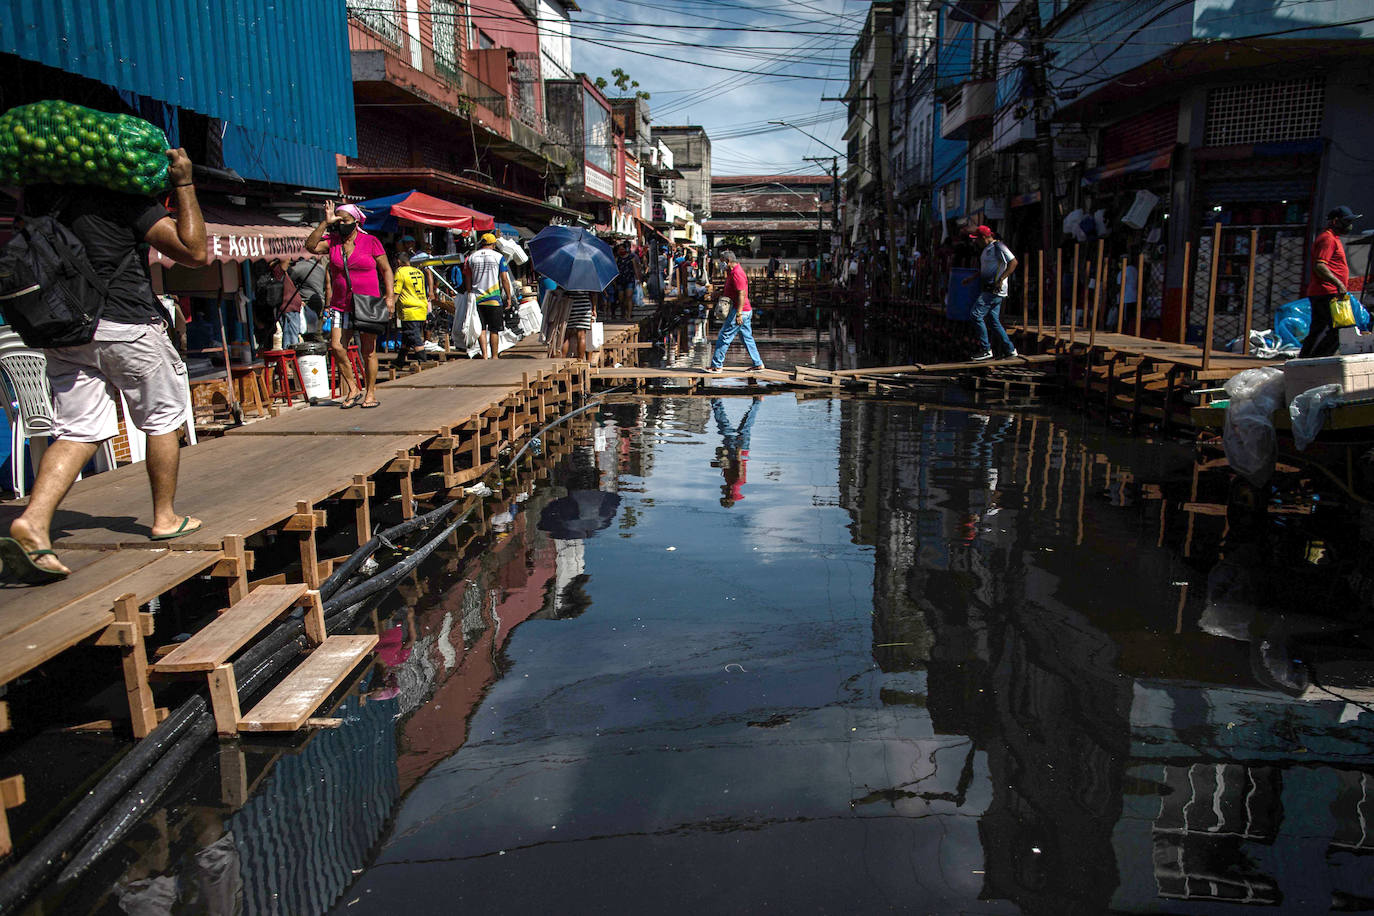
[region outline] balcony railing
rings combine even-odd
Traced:
[[[966,81],[945,101],[940,130],[941,136],[946,139],[968,139],[972,125],[991,119],[995,109],[996,84],[993,80]]]
[[[475,104],[485,108],[490,111],[496,116],[503,119],[509,118],[509,107],[507,94],[483,82],[465,70],[461,75],[462,89],[465,96]]]

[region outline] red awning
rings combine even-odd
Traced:
[[[386,218],[457,230],[489,231],[495,229],[495,219],[491,215],[417,191],[361,202],[358,206],[369,215],[365,227],[372,231],[395,231]]]
[[[208,252],[212,261],[232,261],[239,262],[262,259],[306,257],[304,242],[313,229],[313,225],[288,222],[265,212],[244,208],[224,208],[211,205],[202,205],[202,212],[206,226]],[[149,263],[170,266],[172,261],[150,248]]]

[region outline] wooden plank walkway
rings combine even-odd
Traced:
[[[248,537],[275,526],[295,513],[297,501],[323,502],[350,486],[356,474],[374,474],[401,451],[415,444],[416,436],[386,435],[288,436],[225,436],[182,450],[177,499],[178,509],[203,519],[203,528],[170,543],[183,550],[219,550],[228,535]],[[146,471],[142,464],[130,465],[78,481],[57,512],[53,529],[55,547],[59,549],[146,550],[169,547],[169,542],[150,541],[151,509]],[[318,417],[321,423],[350,412],[326,406],[298,411],[302,418]],[[7,529],[9,521],[23,510],[19,503],[0,505],[0,528]],[[49,587],[26,590],[34,599],[45,595]]]
[[[358,483],[382,472],[408,474],[420,465],[417,449],[433,444],[445,429],[467,429],[461,448],[477,462],[465,470],[454,463],[459,434],[442,439],[446,487],[477,477],[487,465],[484,451],[518,433],[529,419],[563,408],[581,388],[583,363],[546,359],[544,346],[529,340],[492,361],[458,359],[380,385],[381,408],[344,410],[326,405],[293,409],[181,450],[177,507],[204,520],[202,529],[173,542],[150,542],[151,507],[145,466],[130,465],[78,481],[53,519],[54,544],[73,573],[66,580],[43,587],[0,587],[0,685],[83,642],[125,647],[125,675],[137,734],[146,733],[152,710],[142,641],[154,622],[149,614],[133,624],[128,619],[143,604],[207,570],[229,582],[229,605],[247,596],[248,561],[243,542],[271,529],[294,532],[302,538],[302,574],[308,582],[319,577],[314,560],[314,529],[324,522],[313,506],[336,497],[355,501],[358,526],[364,527],[371,484]],[[623,354],[638,341],[636,325],[608,325],[607,351]],[[21,501],[0,505],[0,527],[23,511]]]

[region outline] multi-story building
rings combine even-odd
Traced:
[[[715,176],[712,180],[713,216],[703,224],[708,246],[714,249],[730,238],[739,256],[767,258],[775,256],[786,259],[814,257],[828,242],[830,234],[830,215],[831,177],[824,175],[753,175],[749,176]],[[749,243],[742,251],[737,242],[745,240]]]
[[[495,0],[480,8],[453,0],[411,0],[403,6],[393,0],[347,0],[348,23],[359,137],[357,153],[338,169],[343,185],[349,193],[370,197],[414,188],[498,215],[506,221],[538,223],[586,216],[561,205],[560,191],[575,161],[569,134],[549,122],[542,64],[547,57],[556,69],[568,55],[566,30],[558,28],[575,4],[552,4],[546,11],[530,0]]]
[[[896,222],[891,144],[892,132],[893,42],[894,2],[872,2],[862,30],[850,53],[850,79],[846,96],[849,119],[844,138],[847,142],[847,169],[844,175],[845,202],[842,241],[847,247],[869,247],[886,250],[885,266],[894,272],[897,266],[895,228]]]
[[[697,126],[654,126],[653,137],[660,141],[672,151],[676,170],[682,177],[675,180],[677,202],[694,214],[695,218],[685,227],[674,230],[674,240],[697,244],[702,244],[703,235],[699,221],[709,219],[712,214],[711,191],[711,142],[704,128]]]

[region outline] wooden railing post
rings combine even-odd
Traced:
[[[1211,250],[1211,259],[1209,273],[1209,287],[1202,345],[1202,367],[1205,372],[1210,366],[1210,355],[1212,348],[1212,337],[1214,330],[1215,302],[1218,270],[1221,255],[1220,248],[1222,224],[1218,220],[1214,225]]]
[[[1182,293],[1179,322],[1178,337],[1179,343],[1186,343],[1187,318],[1190,307],[1188,298],[1189,286],[1189,266],[1191,254],[1191,242],[1185,242],[1183,254]]]
[[[1243,355],[1249,353],[1249,339],[1253,325],[1253,312],[1258,229],[1252,227],[1250,231],[1244,320],[1241,341]]]
[[[1040,250],[1038,254],[1037,277],[1037,315],[1036,338],[1036,351],[1038,352],[1040,346],[1044,320],[1044,251]]]
[[[1126,272],[1128,264],[1128,258],[1124,255],[1121,259],[1119,278],[1119,296],[1118,313],[1115,332],[1120,335],[1123,331],[1124,315],[1126,300]]]
[[[1134,334],[1137,338],[1141,337],[1142,331],[1142,319],[1144,304],[1144,281],[1145,255],[1143,251],[1138,255],[1137,268],[1137,278],[1136,307]]]

